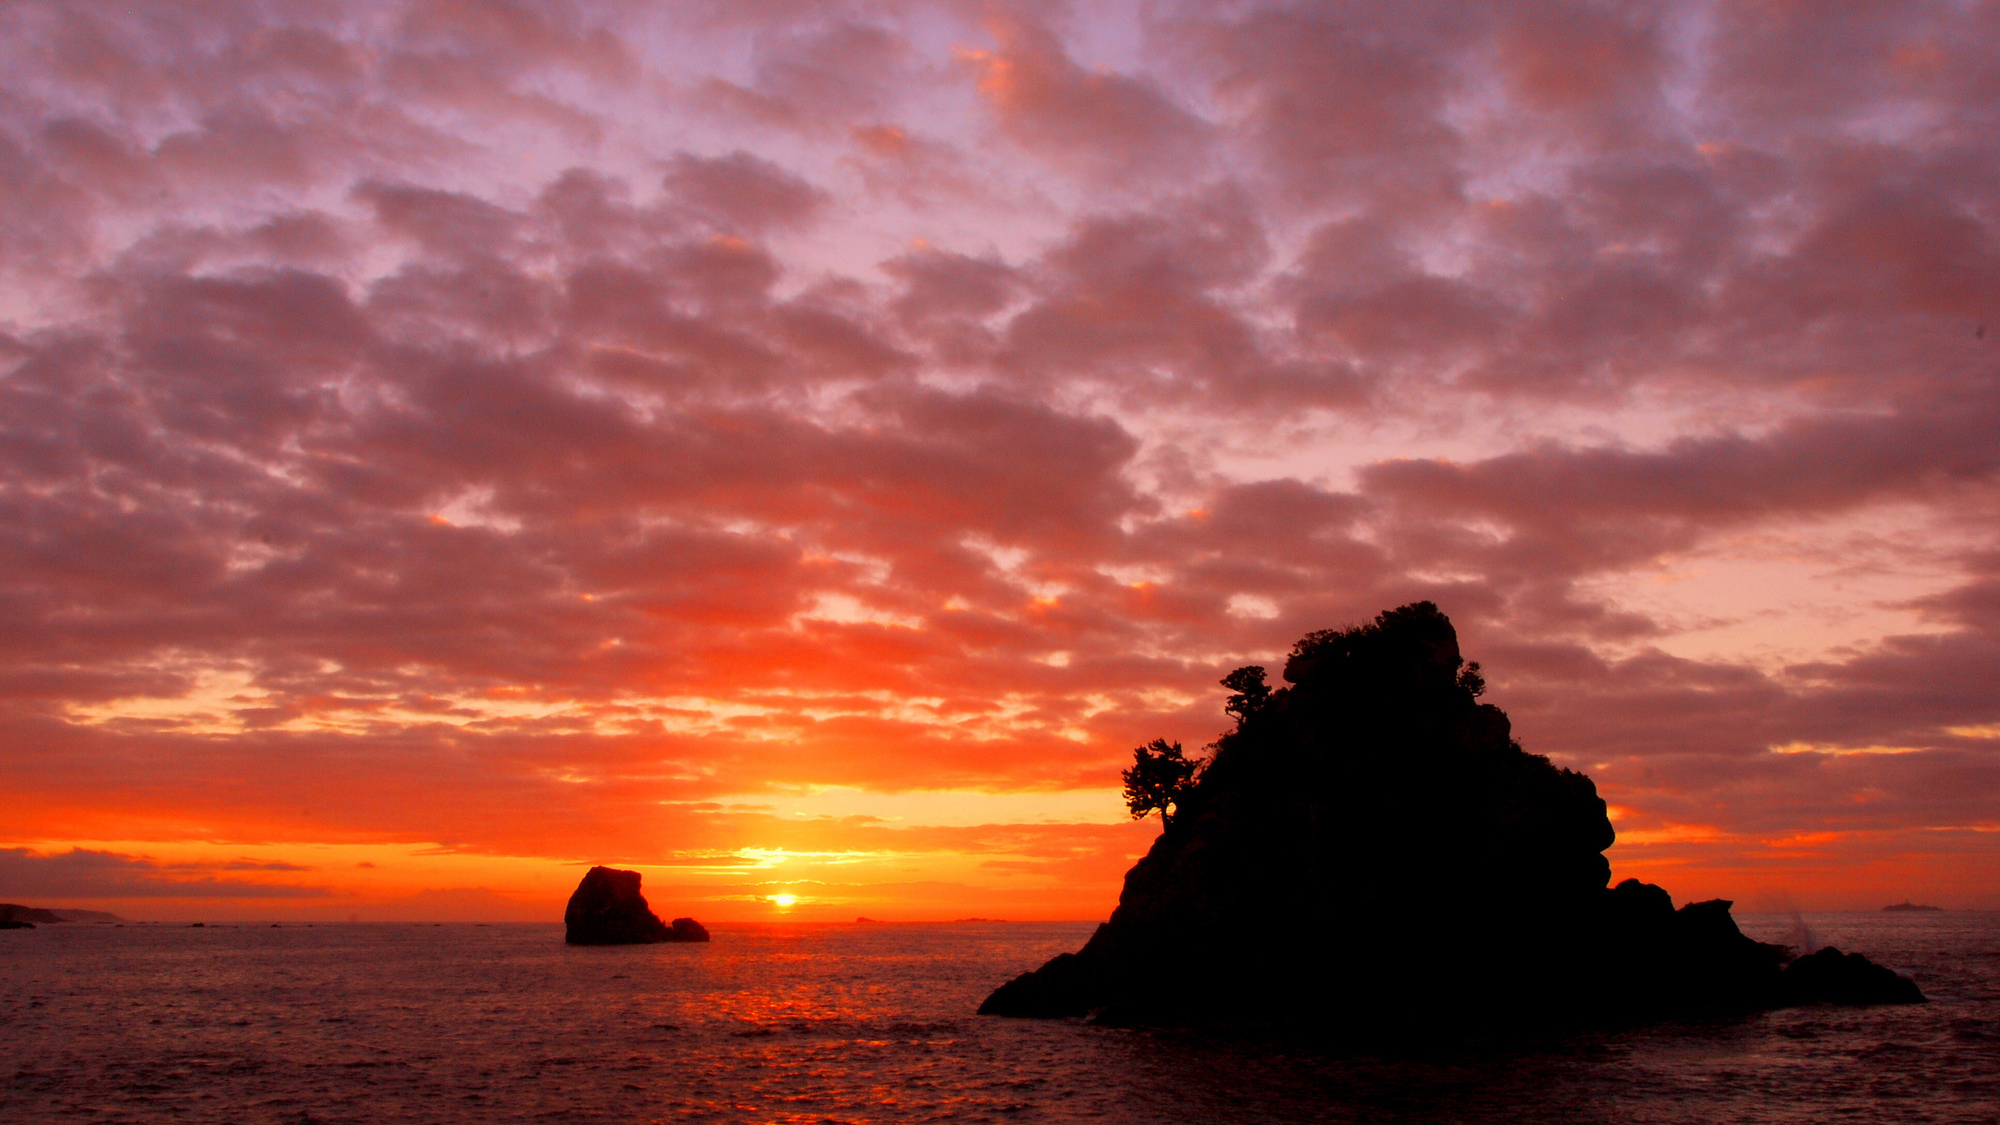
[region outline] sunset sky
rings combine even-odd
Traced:
[[[1227,726],[1217,679],[1238,664],[1274,666],[1298,635],[1426,597],[1450,614],[1526,748],[1590,773],[1613,808],[1613,871],[1750,908],[2000,907],[2000,2],[1386,3],[226,2],[6,1],[0,21],[0,901],[103,907],[134,918],[553,919],[588,863],[636,867],[659,912],[707,921],[1102,917],[1159,823],[1130,821],[1116,787],[1133,746],[1161,736],[1199,747]]]

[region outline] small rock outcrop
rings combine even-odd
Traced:
[[[1082,948],[1002,985],[980,1006],[981,1014],[1052,1017],[1092,1014],[1107,1022],[1301,1021],[1340,1036],[1487,1032],[1764,1008],[1800,1003],[1921,1000],[1914,984],[1859,957],[1826,950],[1785,969],[1790,951],[1743,936],[1722,899],[1676,907],[1665,889],[1631,879],[1608,888],[1613,829],[1591,779],[1522,749],[1500,709],[1477,701],[1484,681],[1461,657],[1454,628],[1437,607],[1426,601],[1385,612],[1368,626],[1309,634],[1297,644],[1282,674],[1290,686],[1269,691],[1260,668],[1238,669],[1225,680],[1238,726],[1220,739],[1198,779],[1172,792],[1173,813],[1149,852],[1128,872],[1117,909]]]
[[[569,900],[565,913],[566,943],[576,945],[608,945],[668,942],[709,942],[709,932],[692,918],[678,918],[669,926],[656,916],[640,892],[641,876],[639,872],[595,866],[588,871]]]
[[[1780,1000],[1788,1006],[1822,1003],[1861,1005],[1922,1003],[1925,998],[1914,982],[1870,961],[1864,956],[1828,947],[1793,960],[1786,966],[1779,980]]]

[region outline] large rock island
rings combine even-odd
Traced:
[[[578,945],[607,945],[667,942],[708,942],[708,931],[692,918],[676,918],[671,925],[661,922],[640,892],[641,876],[639,872],[595,866],[588,871],[569,900],[565,913],[566,943]]]
[[[1389,610],[1365,627],[1313,633],[1298,641],[1282,674],[1291,686],[1270,691],[1261,668],[1239,669],[1224,680],[1237,721],[1197,777],[1164,742],[1139,752],[1127,789],[1150,794],[1166,822],[1159,839],[1127,875],[1118,908],[1083,947],[999,987],[980,1007],[981,1014],[1050,1017],[1090,1014],[1120,1022],[1275,1021],[1353,1035],[1587,1024],[1818,1002],[1921,1002],[1916,984],[1858,956],[1830,951],[1793,961],[1785,948],[1753,941],[1738,930],[1725,899],[1675,906],[1665,889],[1631,879],[1609,888],[1612,827],[1591,778],[1522,750],[1500,709],[1480,702],[1479,666],[1463,663],[1452,623],[1430,602]]]

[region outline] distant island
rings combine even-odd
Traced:
[[[593,865],[585,875],[568,902],[565,913],[565,943],[575,945],[614,945],[671,942],[710,942],[708,930],[692,918],[675,918],[670,925],[661,921],[640,892],[641,873]]]
[[[1463,661],[1452,623],[1432,602],[1385,611],[1368,625],[1309,633],[1294,646],[1275,690],[1261,667],[1238,668],[1222,680],[1236,724],[1202,761],[1163,739],[1138,749],[1123,779],[1133,815],[1160,814],[1163,832],[1127,875],[1117,908],[1084,945],[998,987],[978,1009],[982,1014],[1033,1017],[1091,1016],[1101,1022],[1181,1025],[1246,1021],[1307,1028],[1348,1038],[1521,1033],[1539,1026],[1597,1025],[1813,1003],[1923,1002],[1915,983],[1859,956],[1828,948],[1806,955],[1742,935],[1725,899],[1675,906],[1667,890],[1632,879],[1608,887],[1613,828],[1591,778],[1522,749],[1504,712],[1477,700],[1486,687],[1478,664]]]
[[[1932,905],[1916,904],[1908,900],[1899,903],[1888,905],[1881,908],[1882,912],[1943,912],[1943,908]]]
[[[13,904],[0,903],[0,928],[30,928],[38,924],[89,923],[99,924],[124,923],[126,919],[108,912],[67,908],[56,910]]]

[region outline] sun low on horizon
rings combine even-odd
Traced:
[[[106,910],[137,919],[554,921],[586,869],[636,869],[657,913],[723,923],[1103,919],[1161,822],[1131,817],[1119,772],[1153,738],[1203,747],[1230,727],[1221,677],[1246,664],[1279,673],[1298,638],[1426,599],[1446,612],[1524,748],[1591,776],[1611,810],[1613,872],[1755,911],[1870,909],[1900,901],[2000,910],[2000,52],[2000,4],[1208,4],[1171,2],[491,3],[415,0],[135,5],[86,1],[0,6],[0,901]]]

